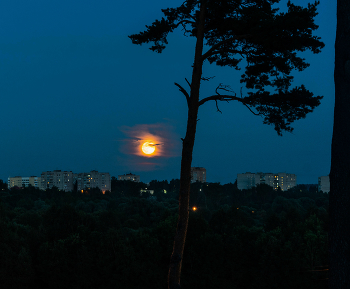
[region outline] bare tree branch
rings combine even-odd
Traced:
[[[221,94],[217,91],[222,90],[223,90],[227,92],[233,93],[236,97],[236,94],[231,88],[229,85],[225,85],[221,83],[220,83],[215,90],[215,92],[219,95]]]
[[[227,102],[235,100],[239,101],[241,103],[248,108],[251,113],[257,116],[260,115],[265,115],[265,114],[261,112],[257,112],[253,111],[249,105],[245,102],[243,97],[242,94],[242,87],[241,90],[241,97],[237,97],[233,90],[227,85],[219,84],[215,91],[216,91],[216,95],[211,96],[203,99],[199,101],[198,106],[200,106],[207,102],[213,99],[216,103],[216,107],[218,112],[222,113],[218,106],[218,101],[225,101]],[[234,93],[234,95],[221,95],[218,90],[222,90],[227,92]]]
[[[241,103],[247,107],[250,111],[251,113],[257,116],[262,115],[266,115],[263,113],[259,112],[255,112],[245,103],[241,101]]]
[[[217,100],[215,100],[216,104],[217,111],[221,113],[222,115],[222,111],[219,109]]]
[[[187,101],[188,106],[189,108],[189,105],[190,97],[188,93],[182,86],[175,82],[176,83],[174,83],[185,96]]]
[[[214,76],[210,77],[201,77],[201,80],[206,81],[210,81],[208,80],[212,79],[216,77]]]
[[[214,96],[207,97],[203,99],[198,102],[198,106],[200,106],[207,102],[211,100],[220,101],[229,101],[236,100],[242,102],[242,100],[238,97],[230,95],[212,95]]]

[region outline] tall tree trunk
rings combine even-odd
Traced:
[[[349,185],[350,175],[350,2],[347,0],[337,0],[337,24],[335,48],[335,69],[334,73],[335,87],[335,97],[334,120],[331,154],[330,193],[330,202],[329,206],[330,214],[330,230],[329,234],[330,248],[330,272],[329,289],[341,289],[350,288],[350,227],[349,223],[350,213],[350,189]]]
[[[173,246],[173,250],[170,261],[168,277],[168,289],[176,289],[181,288],[180,283],[182,263],[183,254],[187,231],[189,215],[189,203],[190,193],[192,157],[196,131],[199,102],[199,95],[202,72],[202,68],[203,62],[202,58],[204,34],[205,10],[205,5],[201,4],[200,17],[197,32],[195,54],[192,76],[190,98],[188,102],[188,115],[186,135],[183,141],[180,180],[179,205],[179,213],[177,227]]]

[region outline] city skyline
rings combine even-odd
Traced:
[[[162,16],[160,9],[178,6],[182,1],[153,1],[152,5],[140,0],[118,3],[107,1],[86,3],[82,1],[33,1],[15,0],[0,4],[1,22],[2,26],[0,42],[0,85],[2,110],[0,126],[1,135],[0,178],[5,182],[9,176],[28,175],[37,172],[59,169],[69,169],[75,171],[107,171],[113,176],[131,172],[141,176],[145,181],[178,179],[180,175],[180,164],[181,140],[184,136],[186,121],[186,101],[173,82],[186,85],[185,78],[190,78],[194,43],[190,38],[184,38],[180,29],[169,38],[169,44],[162,54],[153,53],[144,46],[140,47],[132,44],[128,35],[142,31],[144,27]],[[316,184],[319,176],[328,175],[330,167],[330,149],[333,122],[334,92],[333,72],[334,64],[334,47],[336,20],[336,3],[329,1],[321,1],[315,23],[320,26],[316,33],[326,45],[320,54],[305,53],[301,55],[312,65],[303,72],[294,74],[295,78],[294,85],[303,84],[315,94],[325,96],[315,111],[293,125],[295,132],[279,137],[271,126],[264,125],[261,118],[253,115],[244,107],[236,103],[220,103],[221,114],[216,111],[215,104],[205,104],[200,110],[192,167],[206,167],[208,172],[207,182],[233,183],[240,172],[291,172],[297,175],[299,184]],[[139,140],[134,132],[139,130],[158,136],[169,150],[164,150],[167,154],[151,158],[130,153],[125,145]],[[221,83],[230,85],[234,91],[240,92],[239,76],[242,72],[205,64],[204,77],[216,77],[203,84],[202,94],[210,93]],[[304,6],[307,2],[299,0],[291,2]],[[286,1],[281,1],[281,6],[286,6]]]
[[[28,176],[17,176],[8,178],[8,188],[19,187],[26,187],[31,185],[42,190],[51,189],[55,187],[60,190],[67,191],[73,191],[75,186],[77,191],[85,192],[83,190],[98,188],[103,192],[103,194],[107,191],[111,191],[111,178],[109,173],[105,172],[99,172],[95,170],[88,172],[78,173],[74,173],[71,171],[54,170],[52,171],[43,171],[40,175],[27,177]]]
[[[297,181],[297,175],[288,173],[284,171],[282,172],[274,172],[276,173],[268,172],[252,172],[243,172],[237,173],[236,178],[228,183],[234,183],[237,181],[239,181],[240,175],[252,175],[254,179],[254,175],[272,175],[270,176],[277,175],[291,175],[295,177],[295,185],[302,184],[318,184],[321,177],[322,178],[329,178],[329,176],[319,176],[315,182],[311,183],[301,183]],[[70,172],[76,176],[83,174],[88,174],[94,172],[103,174],[95,170],[90,170],[89,173],[75,173],[70,170],[52,170],[48,171],[38,174],[33,174],[24,176],[23,175],[10,176],[2,181],[9,183],[7,180],[17,178],[24,178],[29,179],[27,180],[25,180],[25,184],[30,184],[29,180],[31,178],[40,178],[44,173],[57,172]],[[148,183],[147,181],[142,180],[142,175],[137,175],[132,173],[132,172],[121,174],[116,175],[112,175],[108,172],[103,172],[111,176],[110,178],[114,177],[118,180],[130,180],[139,182]],[[202,167],[191,167],[191,175],[195,170],[195,176],[191,176],[197,181],[203,182],[207,182],[206,179],[206,169]],[[160,181],[164,181],[156,178],[151,180]],[[205,175],[203,176],[197,176],[198,173]],[[210,183],[216,183],[214,180]],[[175,179],[177,178],[172,178]],[[226,183],[221,183],[224,184]]]

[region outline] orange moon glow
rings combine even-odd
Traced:
[[[155,151],[155,146],[153,142],[145,142],[143,143],[141,148],[143,153],[149,155],[154,153]]]
[[[121,131],[128,137],[120,140],[121,142],[120,151],[124,154],[137,156],[143,159],[155,159],[152,161],[157,162],[157,166],[163,165],[160,159],[174,157],[180,155],[180,153],[177,149],[181,147],[181,143],[177,140],[179,139],[172,131],[172,126],[167,124],[157,124],[147,125],[149,124],[136,125],[132,127],[121,127]]]

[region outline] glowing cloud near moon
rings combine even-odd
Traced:
[[[123,140],[121,148],[121,152],[127,155],[134,155],[145,158],[166,158],[178,156],[181,144],[179,143],[179,139],[175,134],[171,133],[172,129],[170,125],[157,123],[159,124],[147,124],[137,125],[133,127],[122,127],[121,130],[129,137]]]

